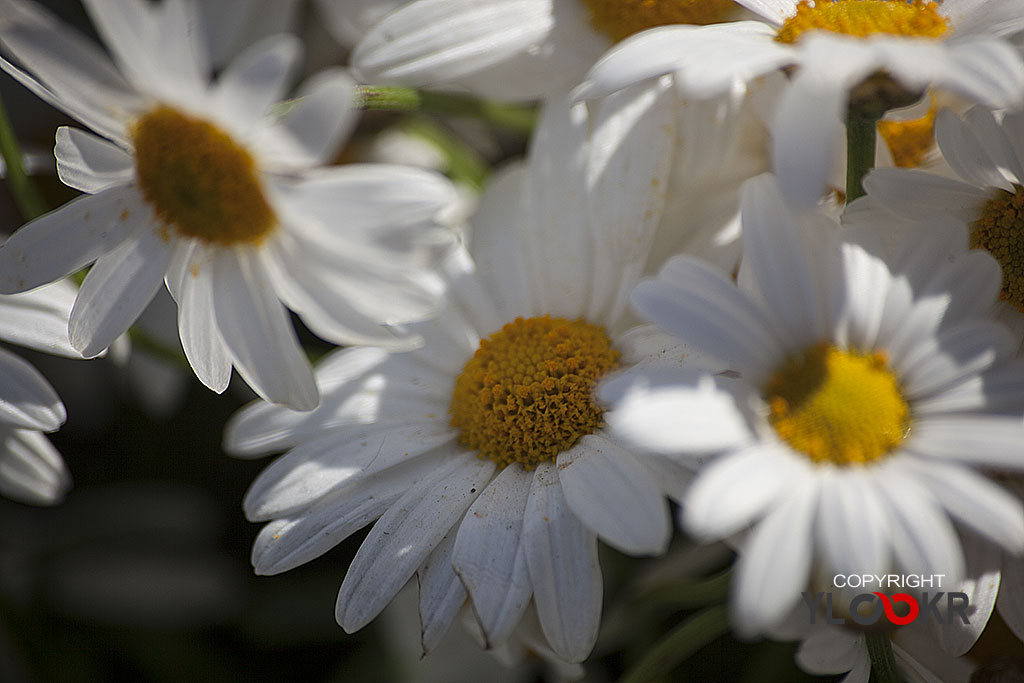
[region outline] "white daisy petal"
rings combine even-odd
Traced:
[[[876,60],[862,50],[858,42],[829,37],[815,32],[802,42],[802,67],[781,98],[772,126],[774,142],[773,155],[782,193],[797,206],[814,207],[824,194],[833,161],[831,157],[832,141],[841,136],[849,88],[864,78],[877,68]]]
[[[424,86],[453,81],[467,74],[494,64],[541,42],[552,28],[554,20],[550,3],[539,0],[419,0],[407,4],[387,16],[370,30],[355,48],[352,57],[353,68],[362,82],[383,83],[408,83]]]
[[[317,385],[324,397],[318,408],[310,412],[298,412],[260,401],[249,405],[233,417],[225,428],[224,445],[227,452],[239,457],[255,457],[290,448],[330,430],[345,426],[410,422],[447,424],[447,410],[453,382],[422,362],[418,354],[389,354],[377,348],[354,348],[335,351],[319,363],[316,372]]]
[[[1024,159],[1024,111],[1011,111],[1004,114],[1002,121],[1002,126],[1011,145],[1014,157],[1018,159]],[[1024,181],[1024,178],[1017,177],[1019,181]]]
[[[322,499],[299,515],[278,519],[266,525],[257,538],[252,551],[252,563],[258,574],[271,575],[286,571],[318,557],[384,513],[401,495],[404,489],[414,485],[436,469],[437,462],[422,463],[416,462],[407,467],[395,468],[375,473],[362,480],[361,486],[354,490],[345,489]]]
[[[738,4],[756,13],[768,21],[773,24],[781,25],[787,19],[793,15],[796,3],[792,0],[736,0]]]
[[[922,339],[927,339],[944,326],[952,325],[964,319],[977,316],[977,301],[992,301],[999,284],[999,269],[993,258],[984,251],[974,250],[947,267],[933,268],[931,276],[925,279],[917,292],[900,292],[908,297],[886,312],[890,326],[883,323],[884,333],[879,335],[879,342],[886,350],[893,368],[903,368],[908,354],[913,354]],[[913,306],[909,306],[911,296],[917,298]]]
[[[66,418],[65,409],[55,391],[31,364],[4,349],[0,348],[0,387],[4,388],[0,396],[0,427],[13,427],[50,432],[57,430]]]
[[[756,285],[758,293],[779,318],[780,331],[799,340],[823,336],[826,331],[826,323],[819,309],[818,300],[821,294],[809,267],[809,259],[796,228],[794,219],[773,176],[767,174],[747,181],[743,186],[741,204],[744,249],[747,256],[744,264]]]
[[[762,310],[736,288],[726,275],[695,259],[680,255],[669,261],[661,270],[658,280],[642,282],[633,290],[632,302],[641,314],[664,329],[706,351],[725,365],[745,374],[765,368],[784,354],[772,331],[774,327]]]
[[[32,75],[27,74],[6,60],[0,60],[0,66],[38,95],[82,121],[95,130],[123,143],[127,134],[123,121],[126,114],[140,110],[143,101],[114,67],[107,56],[90,41],[70,29],[48,12],[34,4],[3,2],[4,16],[0,24],[0,42]]]
[[[12,430],[2,429],[0,435],[0,494],[13,500],[34,505],[49,505],[59,503],[71,485],[71,477],[60,455],[45,437],[37,431],[16,429]]]
[[[229,64],[220,75],[213,92],[214,101],[227,120],[242,131],[255,126],[285,94],[301,53],[301,44],[294,36],[279,34],[267,38],[249,47]]]
[[[996,604],[997,609],[1011,631],[1019,638],[1024,639],[1024,558],[1005,557],[1001,588]]]
[[[471,249],[478,277],[485,283],[486,290],[491,292],[496,316],[503,320],[511,320],[518,316],[530,316],[529,303],[537,297],[530,292],[534,281],[525,271],[527,267],[521,236],[524,231],[510,226],[519,226],[522,214],[523,188],[528,176],[525,164],[513,162],[496,170],[488,182],[472,220],[473,226]]]
[[[818,505],[819,491],[815,481],[808,477],[754,529],[739,558],[734,583],[733,615],[732,624],[739,635],[751,636],[782,620],[793,606],[800,592],[806,588],[812,561],[812,526],[815,509]]]
[[[1014,3],[995,0],[960,0],[950,3],[944,3],[939,12],[950,19],[963,35],[985,34],[1006,35],[1024,27],[1024,16],[1020,15]]]
[[[1020,553],[1024,548],[1024,505],[1021,500],[1010,494],[1001,487],[962,465],[920,461],[909,458],[903,465],[917,477],[928,484],[937,499],[950,514],[977,533],[1002,546],[1012,553]]]
[[[386,327],[380,319],[395,315],[397,321],[416,312],[416,319],[436,305],[434,293],[426,291],[413,280],[405,282],[406,291],[401,290],[401,274],[396,274],[397,283],[390,283],[386,272],[380,274],[381,290],[401,292],[396,296],[400,303],[393,310],[389,303],[377,310],[372,309],[371,302],[381,303],[382,291],[367,294],[367,289],[358,289],[359,275],[367,275],[361,267],[350,268],[344,259],[338,259],[338,272],[319,263],[311,250],[301,246],[287,234],[281,234],[259,254],[275,293],[292,310],[299,314],[307,326],[318,336],[336,343],[348,345],[371,344],[394,350],[407,350],[416,347],[419,341],[411,335],[403,335],[398,327]]]
[[[895,467],[887,467],[883,476],[877,477],[875,483],[879,494],[883,496],[889,510],[890,534],[895,565],[906,574],[943,574],[948,585],[954,585],[964,573],[964,557],[957,534],[935,497],[929,491],[927,486],[897,464]]]
[[[56,158],[58,177],[68,186],[90,194],[95,194],[114,186],[131,184],[134,173],[134,165],[131,157],[119,147],[99,137],[78,129],[63,126],[57,129],[54,153]]]
[[[985,412],[995,413],[1006,412],[1012,413],[1018,409],[1019,397],[1024,394],[1024,361],[1017,361],[1001,365],[989,372],[969,379],[937,395],[915,401],[914,412],[919,417],[934,415],[956,413]]]
[[[514,463],[502,470],[473,503],[459,527],[451,564],[468,592],[474,613],[483,633],[488,648],[503,643],[510,637],[530,602],[532,587],[527,568],[523,532],[524,514],[533,476]]]
[[[68,321],[78,290],[70,281],[62,280],[27,292],[11,295],[0,295],[0,309],[2,316],[0,323],[0,339],[55,355],[78,358],[80,354],[71,345],[68,335]]]
[[[595,642],[599,625],[602,599],[602,582],[595,537],[582,524],[569,509],[560,485],[556,466],[549,462],[537,466],[527,502],[524,529],[527,565],[534,590],[535,602],[543,631],[556,654],[562,659],[572,662],[582,661],[588,656]]]
[[[948,300],[942,323],[947,326],[968,318],[976,317],[978,312],[977,306],[979,302],[990,302],[995,300],[1001,283],[1000,270],[998,264],[992,256],[983,250],[973,250],[957,258],[953,264],[936,270],[935,274],[921,291],[921,296],[940,297]]]
[[[584,174],[588,129],[587,108],[583,105],[570,103],[567,98],[559,97],[548,101],[544,107],[531,146],[530,165],[523,200],[530,212],[522,221],[527,262],[534,267],[527,275],[533,284],[529,293],[535,294],[537,311],[574,318],[586,313],[588,298],[593,287],[594,254],[581,246],[589,244],[592,226],[587,213],[587,191]]]
[[[433,223],[445,211],[455,205],[458,199],[454,186],[439,173],[429,170],[389,164],[349,164],[308,173],[299,182],[275,185],[275,190],[289,212],[288,223],[293,226],[297,238],[316,247],[325,256],[359,260],[365,259],[376,265],[389,265],[393,268],[436,263],[439,255],[451,247],[456,239],[452,230]],[[336,210],[339,203],[347,207],[343,220],[339,220]]]
[[[947,215],[966,222],[977,218],[981,207],[989,200],[988,192],[956,179],[947,178],[915,169],[875,168],[864,179],[863,185],[868,194],[882,203],[888,208],[908,218],[918,218]]]
[[[350,47],[356,42],[387,14],[405,2],[405,0],[350,0],[344,3],[338,3],[331,0],[316,0],[316,5],[331,34],[343,47]]]
[[[718,458],[700,470],[683,499],[682,522],[687,531],[698,539],[713,540],[724,538],[742,530],[760,516],[769,513],[784,501],[796,483],[807,481],[808,464],[781,446],[757,445]]]
[[[815,630],[802,641],[795,655],[795,659],[802,670],[808,673],[820,675],[844,673],[852,668],[863,651],[863,644],[860,637],[840,628],[826,627]],[[852,683],[848,675],[843,679],[844,683]]]
[[[1018,471],[1024,469],[1024,460],[1021,456],[1021,444],[1024,437],[1024,426],[1019,417],[970,415],[962,416],[922,417],[914,422],[911,433],[904,445],[906,449],[934,461],[957,461],[974,465],[1007,469]]]
[[[423,566],[417,573],[419,592],[419,609],[421,632],[421,645],[423,657],[429,654],[439,643],[466,602],[467,594],[462,582],[452,568],[452,555],[457,534],[453,528],[426,559]]]
[[[1009,174],[1020,182],[1024,182],[1024,161],[1014,153],[1014,146],[1012,141],[996,120],[992,112],[984,107],[972,107],[965,116],[965,123],[973,131],[979,142],[1004,177]]]
[[[966,379],[983,373],[995,362],[1010,357],[1019,344],[1003,327],[988,321],[980,320],[962,324],[949,329],[908,353],[901,364],[900,373],[901,388],[906,398],[911,401],[941,393]]]
[[[874,489],[874,478],[854,468],[828,468],[821,482],[821,497],[818,508],[818,543],[823,547],[829,574],[861,574],[880,573],[888,570],[891,550],[885,505]]]
[[[301,29],[305,6],[300,0],[229,0],[225,2],[212,3],[208,2],[197,3],[206,29],[210,63],[216,68],[222,67],[235,57],[248,46],[282,31],[295,32]],[[328,21],[326,14],[326,1],[317,4],[321,17]],[[382,4],[374,0],[361,0],[379,7],[386,7],[386,3]],[[346,2],[344,8],[353,3]]]
[[[658,483],[642,462],[625,449],[601,434],[584,435],[576,446],[559,454],[556,460],[559,479],[568,505],[578,518],[605,542],[623,552],[635,555],[658,555],[666,550],[671,534],[671,525],[668,507],[662,496]]]
[[[653,474],[663,495],[680,504],[682,503],[684,491],[688,489],[694,477],[693,471],[680,462],[667,457],[645,453],[644,463]]]
[[[312,371],[299,344],[285,310],[268,284],[268,278],[254,253],[221,251],[214,256],[212,275],[215,279],[213,290],[213,307],[224,341],[240,373],[250,386],[265,399],[301,410],[309,410],[317,405],[319,397]]]
[[[932,635],[946,654],[960,657],[972,648],[985,628],[994,609],[1000,589],[1001,567],[1003,553],[999,547],[972,535],[962,538],[967,562],[964,580],[955,586],[943,585],[946,589],[966,593],[970,607],[969,623],[964,624],[962,620],[951,615],[946,623],[930,622]]]
[[[616,375],[601,383],[599,396],[603,402],[613,405],[613,409],[605,413],[604,419],[616,437],[650,451],[671,456],[681,453],[706,453],[740,446],[750,441],[752,437],[746,417],[737,404],[737,396],[722,387],[731,381],[725,378],[709,377],[699,369],[671,368],[656,365],[645,369],[639,368]]]
[[[375,425],[347,430],[341,433],[327,432],[296,447],[277,460],[256,478],[246,493],[244,507],[247,517],[255,521],[290,515],[312,504],[320,497],[372,475],[408,461],[452,440],[452,431],[445,425],[436,426],[414,424],[397,427],[392,425]]]
[[[996,109],[1019,107],[1024,86],[1024,73],[1021,68],[1021,56],[1018,50],[1006,42],[995,40],[989,35],[978,38],[951,42],[948,48],[948,60],[924,60],[935,65],[940,69],[935,80],[944,87],[968,99]],[[905,65],[908,60],[898,59],[896,64]]]
[[[71,344],[87,357],[93,357],[111,345],[116,338],[125,332],[144,310],[162,284],[173,251],[173,243],[157,229],[144,230],[135,238],[127,241],[114,250],[99,258],[84,281],[72,311],[69,326]]]
[[[723,370],[713,363],[703,358],[700,350],[685,344],[678,338],[663,331],[653,324],[643,324],[629,329],[618,335],[617,344],[621,353],[620,359],[623,365],[644,367],[650,365],[658,365],[668,367],[683,367],[692,366],[704,367],[713,372]]]
[[[774,29],[760,22],[744,21],[708,26],[668,26],[651,29],[624,40],[607,52],[592,68],[583,82],[572,94],[577,99],[593,99],[602,97],[632,84],[674,72],[679,91],[701,99],[725,93],[740,82],[749,82],[762,75],[780,68],[793,60],[791,50],[773,40]]]
[[[83,4],[89,13],[93,23],[104,42],[108,46],[119,69],[139,88],[162,81],[160,59],[163,55],[158,53],[156,47],[160,29],[157,23],[156,8],[137,0],[83,0]]]
[[[165,284],[172,299],[176,302],[180,300],[184,282],[187,277],[195,277],[209,267],[209,254],[213,253],[197,240],[189,240],[178,240],[165,277]]]
[[[374,618],[416,571],[436,545],[440,542],[485,486],[494,469],[494,462],[477,459],[476,454],[465,454],[454,460],[451,466],[436,469],[429,478],[408,490],[376,523],[354,558],[339,592],[336,610],[336,620],[349,633],[361,628]]]
[[[185,355],[196,375],[205,386],[218,393],[222,393],[227,387],[231,376],[232,362],[218,328],[214,311],[212,266],[209,253],[203,246],[194,249],[182,248],[185,241],[181,241],[173,258],[186,260],[185,271],[186,275],[182,278],[178,295],[178,319],[179,335]]]
[[[1012,190],[1012,186],[999,171],[997,166],[986,152],[984,147],[969,126],[965,123],[949,109],[943,109],[935,118],[935,134],[945,160],[958,175],[973,186],[988,187],[996,187],[1006,190]]]
[[[635,85],[610,95],[591,108],[596,110],[591,121],[587,156],[585,204],[589,230],[596,231],[601,238],[594,242],[594,272],[590,277],[590,294],[585,316],[592,320],[617,320],[628,301],[629,292],[639,276],[651,250],[656,231],[662,219],[674,151],[676,110],[679,106],[671,83],[658,81]],[[618,278],[594,277],[598,273],[616,269],[622,274]]]
[[[96,195],[79,197],[60,208],[28,223],[12,235],[0,249],[0,293],[11,293],[28,290],[70,275],[120,245],[138,229],[148,223],[151,212],[143,205],[138,189],[129,186],[111,188]]]
[[[866,349],[878,347],[878,335],[885,324],[886,302],[893,287],[893,279],[885,262],[853,244],[845,244],[840,247],[842,267],[847,274],[847,281],[842,288],[843,304],[835,312],[836,322],[834,333],[838,342],[845,347]]]
[[[268,160],[283,164],[287,167],[304,168],[324,164],[334,156],[340,143],[356,122],[352,114],[354,93],[354,84],[346,72],[339,69],[328,69],[318,73],[302,85],[295,100],[279,122],[256,139],[253,144]]]
[[[911,292],[924,290],[927,285],[936,275],[936,264],[957,261],[968,249],[968,232],[963,221],[944,219],[917,224],[907,230],[907,235],[892,258],[892,272],[901,276],[895,284],[898,289],[903,289],[899,280],[906,280],[909,284],[908,299],[900,313],[902,317],[910,306],[909,299]],[[947,267],[937,269],[944,272]]]
[[[211,68],[207,45],[208,37],[205,33],[198,5],[194,0],[164,0],[158,8],[155,20],[157,44],[150,46],[150,51],[159,60],[165,79],[169,73],[179,81],[183,90],[190,93],[203,92],[209,80]]]

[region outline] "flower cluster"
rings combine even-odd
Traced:
[[[965,657],[997,610],[1016,639],[1024,640],[1024,86],[1024,13],[1018,0],[323,0],[310,4],[340,46],[332,63],[295,87],[304,41],[285,30],[298,2],[82,0],[101,46],[31,0],[0,0],[0,69],[82,125],[58,127],[54,152],[59,180],[82,195],[13,229],[0,248],[0,339],[71,357],[124,356],[165,287],[175,305],[177,334],[168,343],[205,387],[222,394],[235,371],[258,398],[226,422],[223,449],[241,459],[281,453],[251,484],[242,504],[248,520],[265,523],[251,552],[257,574],[278,574],[309,563],[369,526],[341,581],[334,616],[347,633],[366,627],[415,577],[422,652],[433,651],[459,616],[481,646],[514,662],[528,652],[543,658],[557,677],[581,677],[602,632],[606,550],[659,559],[679,537],[711,548],[723,540],[734,555],[725,596],[710,596],[682,628],[688,637],[799,640],[796,662],[809,673],[846,674],[846,680],[967,680],[978,661]],[[68,470],[44,436],[66,418],[60,399],[31,366],[0,348],[0,492],[22,501],[54,504],[70,485]],[[867,604],[894,628],[864,628],[856,594],[837,576],[942,576],[940,590],[969,604],[968,617],[925,593],[875,592]],[[661,676],[669,637],[627,671],[629,681]],[[368,152],[367,128],[395,135]],[[912,605],[911,616],[891,613],[890,598]]]

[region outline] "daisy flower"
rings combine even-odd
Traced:
[[[170,0],[156,6],[139,0],[88,0],[85,4],[112,57],[31,3],[0,1],[0,47],[21,66],[2,60],[3,68],[40,96],[85,123],[100,135],[65,127],[58,129],[55,153],[61,180],[87,194],[19,229],[0,250],[0,293],[24,292],[95,263],[83,283],[70,320],[70,342],[87,357],[99,353],[131,325],[164,281],[178,305],[178,324],[183,348],[200,381],[218,393],[226,389],[233,365],[262,398],[301,409],[311,409],[319,400],[314,379],[284,306],[296,311],[313,332],[335,343],[408,343],[380,325],[420,319],[436,312],[438,279],[425,269],[453,239],[436,218],[456,197],[450,183],[434,173],[388,165],[353,165],[320,170],[353,125],[352,84],[344,73],[330,70],[312,78],[289,104],[278,106],[300,52],[296,39],[281,34],[257,43],[230,63],[213,84],[193,2]]]
[[[552,652],[569,663],[583,660],[593,647],[600,619],[603,581],[597,555],[597,537],[625,553],[647,555],[662,553],[672,532],[665,492],[681,490],[683,469],[664,458],[642,458],[607,435],[592,391],[596,380],[615,368],[641,361],[677,365],[686,349],[647,326],[629,331],[624,311],[629,288],[642,271],[658,216],[651,208],[650,177],[639,173],[618,194],[587,191],[588,175],[579,168],[589,126],[583,106],[548,106],[535,137],[528,168],[512,167],[494,180],[474,221],[471,253],[460,250],[447,263],[449,306],[438,320],[416,324],[426,343],[415,351],[388,354],[376,348],[345,349],[328,356],[316,370],[324,402],[306,415],[261,403],[246,407],[228,423],[225,440],[228,452],[247,457],[289,450],[258,477],[245,497],[245,514],[254,521],[269,521],[254,543],[253,562],[259,574],[277,574],[312,560],[377,518],[346,574],[337,599],[336,618],[350,633],[368,624],[415,573],[419,581],[423,645],[429,651],[468,597],[488,647],[505,643],[532,603]]]
[[[871,663],[864,632],[830,625],[818,620],[814,626],[806,625],[804,633],[799,636],[800,643],[795,656],[796,663],[805,672],[817,675],[845,674],[841,683],[868,683],[870,679]],[[899,628],[890,633],[893,656],[902,678],[909,683],[969,683],[974,666],[967,660],[943,653],[925,627],[914,625]]]
[[[950,262],[936,240],[923,240],[923,231],[962,233],[962,226],[945,220],[924,227],[892,266],[860,244],[838,242],[833,221],[815,211],[795,212],[785,203],[773,176],[760,176],[745,184],[742,207],[744,259],[739,288],[724,274],[684,255],[669,262],[655,279],[637,285],[631,300],[642,315],[739,373],[737,378],[684,369],[656,373],[635,370],[607,384],[601,396],[616,407],[604,416],[619,438],[656,452],[686,456],[715,454],[685,494],[682,522],[698,539],[719,539],[753,527],[740,549],[733,604],[735,629],[754,634],[786,616],[815,572],[824,575],[902,572],[945,574],[951,582],[963,575],[963,553],[951,520],[1014,553],[1024,551],[1024,510],[1018,500],[978,471],[982,468],[1024,469],[1020,391],[1024,367],[1011,359],[1017,344],[1003,327],[977,315],[998,290],[999,268],[989,255],[976,251]]]
[[[1003,274],[998,317],[1022,337],[1024,333],[1024,245],[1024,111],[1007,112],[999,120],[986,108],[974,107],[962,119],[949,110],[940,111],[936,124],[936,140],[944,158],[957,177],[944,177],[914,170],[876,169],[867,175],[864,186],[873,205],[910,222],[927,221],[951,216],[970,225],[969,243],[958,246],[987,250],[999,263]]]
[[[787,199],[811,206],[821,198],[834,155],[833,141],[840,137],[851,97],[859,104],[885,102],[894,89],[920,95],[930,87],[997,108],[1014,105],[1024,100],[1024,61],[1019,51],[1000,37],[1024,28],[1024,18],[1017,0],[948,0],[941,2],[882,0],[738,0],[762,19],[705,27],[672,26],[655,29],[629,39],[608,52],[591,70],[577,92],[578,98],[597,98],[633,83],[674,71],[684,90],[697,98],[722,93],[782,67],[798,67],[790,86],[783,92],[773,123],[775,169]]]
[[[21,502],[39,505],[59,503],[71,485],[71,478],[60,455],[43,433],[57,431],[67,418],[64,405],[48,382],[29,363],[0,347],[0,494]],[[22,294],[0,296],[0,340],[67,357],[81,358],[67,340],[67,323],[75,293],[74,287],[65,281]]]
[[[382,17],[357,44],[352,55],[352,67],[363,82],[379,84],[395,83],[429,87],[461,87],[484,96],[508,100],[531,99],[551,95],[578,82],[589,66],[609,47],[626,37],[652,27],[670,24],[707,24],[736,19],[743,10],[731,0],[454,0],[413,0]],[[340,40],[352,35],[351,27],[366,14],[366,1],[322,0],[321,5],[333,4],[328,23]]]

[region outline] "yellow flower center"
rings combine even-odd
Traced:
[[[802,354],[790,358],[769,381],[765,393],[770,409],[770,423],[785,442],[817,463],[830,463],[841,466],[871,462],[883,457],[902,441],[909,429],[909,409],[883,352],[867,354],[842,350],[822,342]]]
[[[604,328],[583,321],[546,316],[526,319],[517,318],[483,341],[457,379],[450,408],[452,426],[460,429],[460,443],[503,466],[518,462],[528,469],[553,458],[601,425],[602,412],[594,400],[594,386],[598,379],[616,365],[619,353],[613,349]]]
[[[693,24],[704,25],[726,21],[737,9],[737,5],[731,0],[582,0],[589,10],[592,27],[617,41],[639,32],[659,26],[677,24]]]
[[[878,131],[890,151],[896,166],[906,168],[913,168],[921,165],[935,146],[934,133],[934,125],[937,109],[933,95],[929,109],[921,118],[900,121],[884,120],[877,123]]]
[[[1024,314],[1024,187],[1015,184],[1013,193],[998,189],[995,196],[986,203],[982,211],[982,217],[971,224],[970,239],[970,247],[986,249],[999,263],[1002,268],[1003,278],[1000,298],[1008,302]]]
[[[785,43],[796,43],[805,32],[813,30],[822,30],[859,37],[880,34],[934,38],[942,36],[949,29],[949,22],[938,11],[939,3],[920,0],[818,0],[813,4],[807,0],[803,0],[797,6],[796,14],[786,20],[777,33],[775,40]]]
[[[267,202],[255,173],[253,158],[221,130],[207,122],[162,105],[138,118],[130,132],[135,146],[137,180],[143,195],[161,220],[184,236],[223,246],[245,243],[258,244],[276,225],[275,217]]]

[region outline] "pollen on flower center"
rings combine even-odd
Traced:
[[[867,354],[842,350],[823,342],[801,354],[790,358],[769,381],[764,394],[770,409],[769,421],[782,440],[817,463],[830,463],[843,466],[871,462],[883,457],[902,441],[909,429],[909,408],[882,352]]]
[[[214,125],[162,105],[139,117],[130,132],[135,146],[137,179],[143,195],[161,220],[184,236],[223,246],[245,243],[258,243],[272,230],[276,221],[255,174],[255,164],[250,154]]]
[[[786,20],[778,31],[775,39],[781,43],[797,43],[803,33],[813,30],[822,30],[859,37],[881,34],[933,38],[937,38],[945,34],[949,27],[948,20],[938,12],[939,3],[920,0],[818,0],[814,3],[804,0],[797,5],[796,14]]]
[[[1002,268],[1003,278],[1000,298],[1015,306],[1019,311],[1024,312],[1024,187],[1014,184],[1014,192],[998,190],[995,196],[986,203],[982,211],[982,217],[971,224],[970,237],[970,247],[986,249],[996,259]]]
[[[878,130],[890,152],[897,167],[913,168],[922,164],[935,145],[934,126],[937,109],[934,96],[931,96],[931,105],[925,115],[919,118],[899,121],[891,120],[882,120],[877,124]]]
[[[726,21],[737,8],[733,0],[583,0],[589,11],[592,26],[598,31],[618,41],[641,31],[659,26],[675,24],[693,24],[704,25]]]
[[[528,469],[555,457],[601,425],[602,412],[594,400],[594,386],[599,378],[616,365],[619,353],[613,349],[604,328],[583,321],[544,316],[526,319],[517,318],[480,343],[479,347],[456,380],[450,409],[452,426],[460,429],[460,443],[503,466],[518,462]]]

